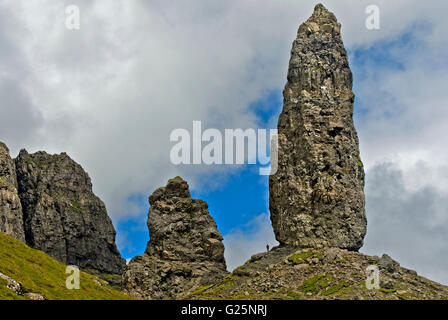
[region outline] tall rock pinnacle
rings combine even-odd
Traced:
[[[41,151],[30,155],[26,150],[22,150],[15,160],[19,193],[23,209],[25,235],[27,244],[34,248],[42,250],[51,256],[67,264],[72,264],[85,269],[94,269],[103,273],[121,274],[125,266],[125,261],[118,252],[115,242],[115,229],[108,215],[104,204],[93,192],[90,178],[83,168],[64,153],[57,155],[50,155]]]
[[[209,214],[207,203],[201,200],[191,198],[188,184],[180,176],[168,181],[167,185],[158,189],[149,197],[150,207],[148,218],[148,224],[150,239],[145,253],[134,258],[130,261],[123,276],[123,290],[133,296],[145,299],[153,299],[180,298],[201,286],[217,282],[227,274],[222,237],[218,230],[215,222]]]
[[[354,95],[352,91],[352,75],[340,32],[341,27],[333,13],[329,12],[323,5],[318,4],[310,18],[299,27],[297,38],[293,43],[286,85],[284,91],[284,106],[278,122],[278,172],[269,178],[271,219],[277,240],[282,244],[304,247],[335,247],[357,251],[362,245],[366,230],[363,165],[360,159],[357,134],[353,122],[353,111]]]

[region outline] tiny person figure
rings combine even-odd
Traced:
[[[269,248],[270,248],[268,243],[266,246],[267,252],[269,252]]]

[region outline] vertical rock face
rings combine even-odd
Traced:
[[[12,237],[25,243],[25,236],[24,232],[22,208],[17,189],[17,182],[16,178],[15,165],[9,154],[9,150],[4,143],[0,142],[0,232]]]
[[[150,239],[145,253],[132,259],[128,265],[123,277],[123,288],[127,293],[140,298],[151,299],[180,298],[202,285],[213,283],[217,282],[227,274],[222,237],[218,230],[215,222],[209,214],[207,203],[201,200],[191,198],[188,185],[183,179],[177,177],[168,181],[167,186],[158,189],[149,197],[150,207],[148,218],[148,224]]]
[[[16,160],[19,194],[23,207],[25,235],[27,244],[43,251],[64,263],[76,265],[82,268],[91,268],[101,272],[118,274],[123,272],[125,261],[121,257],[116,247],[115,238],[116,233],[103,202],[93,194],[91,181],[87,173],[65,153],[58,155],[50,155],[44,152],[38,152],[34,154],[28,154],[26,150],[22,150]]]
[[[366,224],[364,192],[364,170],[359,154],[358,139],[353,122],[353,109],[354,95],[352,91],[352,75],[340,33],[341,28],[334,15],[320,4],[315,7],[313,15],[299,27],[297,38],[293,44],[288,73],[288,81],[284,90],[284,106],[278,122],[278,172],[270,178],[270,206],[271,218],[276,237],[279,243],[303,247],[336,247],[357,251],[362,245],[366,230]]]

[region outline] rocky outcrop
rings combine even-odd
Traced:
[[[212,286],[205,287],[189,295],[187,299],[211,300],[215,299],[236,300],[240,299],[255,300],[326,300],[330,299],[351,300],[444,300],[448,299],[448,287],[427,279],[419,275],[414,271],[403,267],[386,255],[380,257],[367,255],[360,253],[337,248],[296,248],[284,246],[279,246],[266,253],[256,254],[242,266],[238,268],[229,276]],[[371,277],[369,271],[375,265],[378,269],[378,277]],[[365,285],[368,279],[376,285],[369,287]]]
[[[3,279],[6,283],[6,287],[17,295],[19,296],[23,296],[31,300],[46,300],[45,297],[39,294],[30,292],[24,292],[22,284],[18,282],[12,278],[8,276],[7,276],[0,272],[0,279]]]
[[[269,181],[271,218],[276,238],[281,244],[303,247],[336,247],[357,251],[362,245],[366,230],[366,222],[364,192],[364,174],[363,165],[360,159],[357,134],[353,122],[353,109],[354,95],[352,91],[352,75],[340,33],[341,27],[334,15],[319,3],[310,18],[299,27],[297,38],[293,43],[288,73],[288,81],[284,90],[284,106],[278,122],[278,172],[271,176]]]
[[[23,217],[22,208],[17,189],[17,182],[15,169],[15,165],[9,154],[9,150],[4,143],[0,142],[0,232],[12,237],[25,243],[25,237],[23,225]]]
[[[191,197],[188,184],[180,176],[168,181],[166,187],[159,188],[149,197],[150,207],[148,218],[148,224],[150,239],[145,253],[132,259],[129,263],[123,276],[123,288],[125,292],[133,296],[145,299],[173,299],[180,298],[202,285],[214,283],[218,281],[227,274],[222,239],[215,222],[208,212],[208,206],[206,202]]]
[[[15,161],[17,173],[20,199],[23,207],[25,236],[27,244],[34,248],[42,250],[63,263],[77,266],[86,269],[93,269],[106,273],[118,274],[123,272],[125,263],[117,249],[115,242],[116,232],[108,215],[104,204],[93,192],[90,178],[80,165],[75,162],[65,153],[58,155],[50,155],[44,152],[29,154],[26,150],[22,150]]]

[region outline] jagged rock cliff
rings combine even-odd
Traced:
[[[126,262],[121,257],[115,243],[116,232],[108,215],[104,204],[93,192],[90,178],[80,165],[75,162],[65,153],[58,155],[50,155],[44,152],[29,154],[26,150],[22,150],[15,161],[16,166],[19,195],[22,203],[26,241],[31,247],[41,250],[64,263],[75,265],[87,269],[94,269],[105,273],[122,274]]]
[[[296,39],[293,43],[288,73],[288,81],[284,90],[284,106],[278,122],[278,172],[271,176],[269,181],[271,218],[276,239],[282,244],[304,247],[336,247],[357,251],[362,245],[366,230],[366,222],[364,192],[364,169],[359,155],[358,138],[352,119],[354,96],[352,89],[352,75],[340,33],[341,27],[334,15],[319,3],[310,18],[300,26]]]
[[[25,243],[25,237],[23,225],[23,219],[22,208],[17,189],[17,182],[15,169],[15,165],[9,154],[9,150],[4,143],[0,142],[0,232],[1,232]]]
[[[80,274],[80,288],[75,290],[67,290],[66,285],[67,277],[70,275],[66,273],[67,266],[61,262],[54,259],[42,251],[34,249],[21,242],[1,233],[0,234],[0,304],[2,304],[2,314],[5,314],[5,300],[119,300],[130,299],[130,297],[123,294],[115,288],[109,286],[107,282],[99,278],[81,271]],[[16,309],[22,306],[14,306]]]
[[[177,177],[168,181],[168,186],[157,189],[149,198],[150,206],[148,217],[148,224],[150,239],[145,253],[132,259],[128,265],[124,274],[122,283],[124,291],[133,296],[146,299],[173,299],[180,298],[202,285],[217,282],[227,274],[222,239],[215,222],[209,214],[207,203],[201,200],[191,198],[188,185],[183,179]]]

